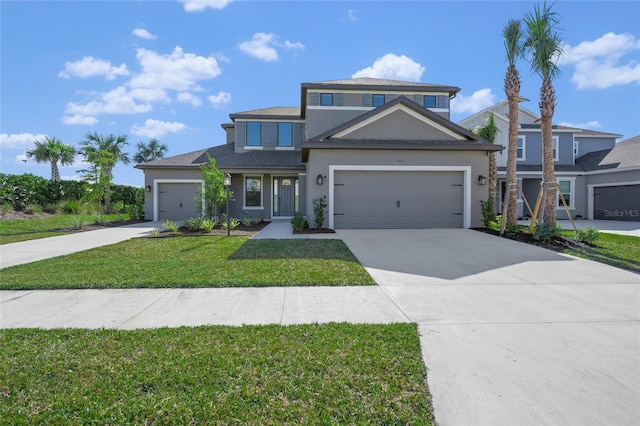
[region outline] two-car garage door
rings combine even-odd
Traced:
[[[361,228],[365,229],[382,228],[463,228],[464,192],[464,174],[460,171],[381,171],[337,170],[334,176],[334,228]]]

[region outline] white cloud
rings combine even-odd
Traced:
[[[98,119],[92,116],[87,116],[78,114],[71,116],[63,116],[61,119],[61,123],[69,125],[93,125],[97,123]]]
[[[358,11],[353,9],[349,9],[347,12],[347,19],[352,22],[354,22],[358,21],[358,17],[357,15]]]
[[[183,4],[184,10],[187,12],[201,12],[207,9],[207,8],[219,10],[227,6],[233,0],[177,0]]]
[[[558,62],[559,65],[574,65],[575,71],[572,77],[572,81],[577,84],[578,90],[587,89],[603,89],[614,86],[636,83],[640,85],[640,65],[636,59],[632,59],[628,56],[640,49],[640,41],[630,34],[615,34],[610,32],[593,41],[585,41],[574,47],[568,45],[564,45],[564,53]]]
[[[19,164],[24,164],[28,162],[29,160],[24,151],[23,153],[16,155],[16,157],[14,159],[14,163]]]
[[[494,104],[495,102],[495,96],[488,87],[475,92],[470,96],[459,94],[453,99],[451,101],[450,107],[452,113],[466,113],[473,114]]]
[[[140,28],[137,28],[132,31],[132,34],[138,37],[149,40],[153,40],[157,39],[157,35],[151,34],[148,30]]]
[[[238,44],[238,48],[243,52],[248,55],[264,61],[271,62],[279,60],[277,49],[275,48],[279,47],[288,50],[304,50],[304,45],[299,42],[293,42],[286,40],[281,43],[277,35],[270,33],[255,33],[251,40],[242,42]]]
[[[197,88],[197,81],[212,79],[221,74],[221,70],[216,59],[212,56],[206,57],[196,55],[192,53],[184,53],[181,47],[177,46],[171,54],[161,54],[141,48],[137,50],[137,58],[142,68],[142,73],[134,75],[130,82],[132,88],[143,88],[166,89],[184,91]]]
[[[117,67],[112,66],[110,61],[95,58],[91,56],[87,56],[82,59],[74,62],[65,62],[65,69],[58,74],[59,77],[68,78],[75,76],[83,78],[94,76],[103,75],[109,80],[113,80],[118,76],[127,76],[130,74],[125,64],[122,64]]]
[[[391,53],[389,53],[377,59],[372,66],[363,69],[353,74],[352,78],[370,77],[375,78],[391,79],[409,81],[419,81],[425,70],[423,66],[412,59],[404,55],[399,56]]]
[[[101,114],[135,114],[148,112],[152,110],[151,104],[147,103],[140,104],[136,102],[133,96],[125,87],[121,86],[113,90],[100,94],[99,100],[93,100],[83,104],[72,102],[66,104],[66,114],[75,114],[89,116],[93,116]]]
[[[143,126],[134,125],[131,130],[132,133],[138,136],[160,139],[168,133],[176,133],[184,130],[188,127],[184,124],[179,122],[168,122],[151,119],[147,119]]]
[[[230,93],[221,91],[216,95],[209,96],[208,99],[216,108],[230,103],[231,101],[231,95]]]
[[[593,129],[602,128],[601,124],[597,121],[587,121],[589,122],[581,123],[577,123],[563,122],[559,123],[559,125],[569,127],[571,127],[583,129]]]
[[[167,94],[166,90],[155,88],[136,88],[129,91],[130,95],[135,99],[146,102],[159,102],[170,103],[171,101]]]
[[[178,93],[176,97],[177,101],[181,103],[188,103],[192,105],[193,106],[199,106],[202,104],[202,100],[198,97],[190,93],[186,92],[181,92],[183,93]]]
[[[2,133],[0,136],[0,146],[5,149],[14,148],[22,149],[24,148],[31,147],[36,140],[42,140],[48,135],[44,134],[36,134],[28,133],[12,134]]]

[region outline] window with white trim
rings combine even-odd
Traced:
[[[573,153],[574,159],[578,157],[579,149],[579,142],[575,140],[574,139],[573,146]]]
[[[552,136],[552,150],[554,161],[559,161],[559,136]]]
[[[516,159],[519,160],[524,161],[526,158],[525,154],[526,148],[526,136],[518,136],[517,144]]]
[[[557,182],[560,188],[560,192],[561,192],[566,202],[569,209],[574,209],[574,183],[574,179],[558,179]],[[557,201],[557,209],[565,209],[561,199],[558,194],[556,195]]]
[[[261,146],[261,122],[247,122],[246,127],[246,146]]]
[[[262,208],[262,176],[245,176],[244,189],[244,208],[253,208],[257,209]]]
[[[278,125],[278,136],[277,147],[293,147],[293,140],[292,123],[280,122]]]

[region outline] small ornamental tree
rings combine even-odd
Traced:
[[[327,212],[326,196],[322,196],[313,200],[313,204],[315,219],[315,228],[318,230],[322,229]]]
[[[104,150],[92,152],[87,158],[90,168],[79,171],[86,186],[85,197],[91,201],[96,202],[97,221],[102,223],[102,215],[104,214],[106,207],[104,204],[107,198],[111,186],[112,178],[111,172],[115,157],[112,153]]]
[[[205,212],[206,216],[217,220],[218,213],[226,200],[226,190],[224,184],[224,173],[217,167],[215,158],[207,154],[208,162],[200,166],[204,183],[202,190],[202,197],[198,201],[201,209]],[[201,204],[204,199],[204,206]],[[230,193],[231,198],[234,195]]]

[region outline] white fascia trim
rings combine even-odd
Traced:
[[[276,145],[275,150],[290,151],[295,150],[295,147],[285,147],[277,146]]]
[[[589,220],[594,220],[594,189],[598,187],[626,186],[627,185],[640,185],[640,181],[629,181],[625,182],[608,183],[596,184],[591,184],[587,185],[588,195],[587,193],[588,203],[588,207],[587,214]]]
[[[204,192],[204,181],[201,179],[153,179],[153,220],[158,222],[159,212],[159,205],[158,188],[159,184],[165,183],[169,183],[200,184],[202,189],[202,205],[206,204],[205,203]],[[201,214],[204,216],[204,209]]]
[[[346,136],[353,132],[358,130],[378,120],[395,112],[400,111],[404,112],[417,119],[452,137],[456,140],[461,140],[465,139],[458,134],[446,128],[411,109],[408,108],[403,105],[399,104],[388,109],[350,127],[333,135],[332,138],[341,138]]]
[[[300,123],[304,123],[305,121],[304,119],[288,118],[278,118],[280,119],[272,118],[246,118],[242,119],[240,118],[236,118],[235,122],[270,122],[287,123],[291,122]]]
[[[367,107],[361,106],[363,107],[353,106],[307,106],[307,109],[314,110],[349,110],[364,111],[368,111],[374,109],[374,107]]]
[[[426,90],[404,91],[395,90],[392,88],[384,90],[372,89],[368,90],[356,89],[344,89],[328,87],[323,89],[308,89],[306,93],[337,93],[360,94],[386,94],[397,95],[397,97],[403,96],[408,97],[418,95],[441,95],[449,97],[449,92],[438,92]]]
[[[619,172],[633,171],[640,170],[640,166],[632,166],[628,167],[625,167],[612,169],[596,170],[583,173],[586,175],[590,175],[605,174]]]
[[[525,128],[519,127],[519,132],[537,133],[541,133],[541,129],[539,128],[533,128],[535,129],[529,128]],[[575,130],[563,129],[552,129],[552,133],[573,133],[577,132]]]
[[[245,150],[263,150],[263,146],[262,145],[258,146],[254,146],[246,145],[244,147]]]
[[[334,175],[336,171],[404,171],[408,172],[417,171],[458,171],[463,172],[463,178],[464,182],[463,191],[463,228],[469,228],[471,225],[471,178],[472,166],[402,166],[368,165],[329,165],[329,199],[328,204],[329,224],[329,228],[334,229],[334,215],[335,211],[334,200],[334,187],[335,177]]]

